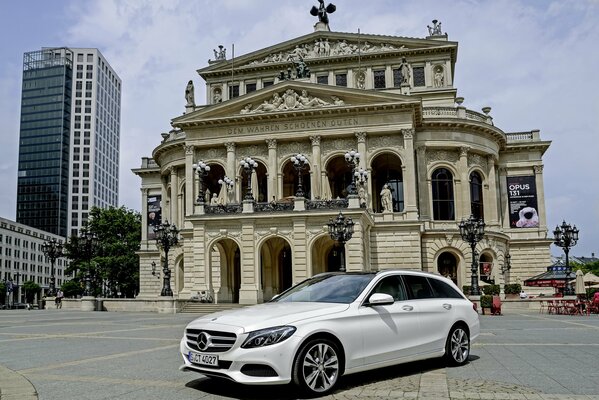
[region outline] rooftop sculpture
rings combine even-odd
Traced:
[[[332,13],[336,10],[336,6],[330,2],[325,8],[324,0],[319,0],[319,6],[317,9],[314,5],[310,11],[311,15],[318,16],[319,22],[321,22],[328,25],[329,21],[328,14]]]

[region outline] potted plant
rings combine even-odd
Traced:
[[[463,285],[462,287],[462,291],[465,295],[469,295],[470,294],[470,290],[471,286],[469,285]]]
[[[483,293],[486,295],[499,295],[500,291],[500,286],[495,284],[491,284],[493,285],[487,285],[483,287],[482,288]]]
[[[485,294],[480,297],[480,302],[483,316],[484,315],[491,315],[492,297],[493,299],[492,295]]]
[[[506,299],[515,299],[519,298],[519,295],[522,289],[520,284],[516,283],[517,284],[506,284],[504,287],[504,292],[506,296]]]

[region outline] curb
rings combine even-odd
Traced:
[[[31,382],[20,374],[1,365],[0,366],[0,399],[5,400],[38,400],[38,394],[35,388]]]

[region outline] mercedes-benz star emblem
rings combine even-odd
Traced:
[[[201,332],[198,336],[197,343],[199,350],[203,351],[207,350],[210,346],[212,342],[211,341],[211,337],[208,333],[204,332]]]

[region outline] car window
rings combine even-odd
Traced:
[[[387,276],[380,281],[375,287],[369,296],[375,293],[382,293],[391,295],[395,301],[407,300],[407,295],[405,289],[401,280],[398,276]]]
[[[324,275],[319,275],[302,282],[294,287],[283,293],[278,298],[271,300],[274,302],[313,302],[344,303],[349,304],[355,300],[373,278],[375,274],[328,274]]]
[[[456,290],[446,283],[438,279],[433,278],[429,278],[428,280],[434,291],[435,297],[440,298],[458,298],[463,299],[463,296],[456,291]]]
[[[435,297],[426,277],[417,275],[412,275],[406,274],[402,277],[407,288],[410,299],[422,299],[433,298]]]

